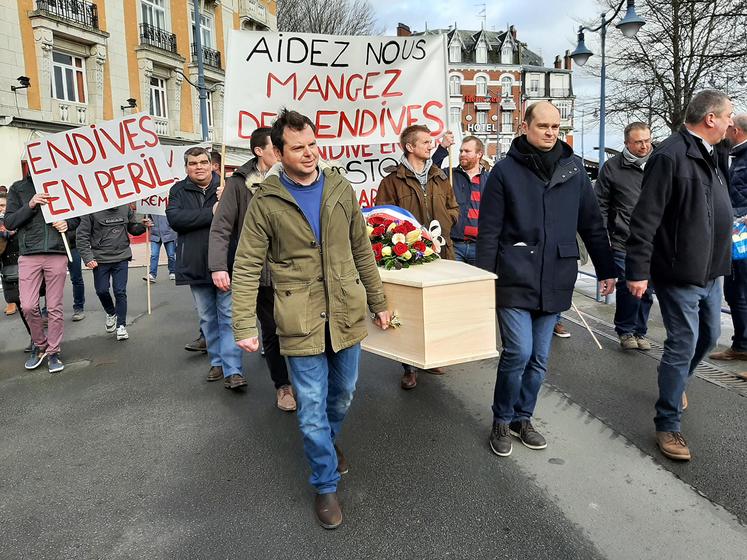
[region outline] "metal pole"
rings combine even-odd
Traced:
[[[599,142],[599,158],[598,169],[601,170],[605,160],[605,129],[606,107],[606,55],[605,51],[606,43],[606,30],[607,22],[605,13],[603,12],[601,26],[601,49],[602,53],[601,76],[600,111]]]
[[[582,109],[581,114],[581,132],[582,136],[581,141],[582,163],[583,161],[585,164],[584,132],[584,123],[585,111],[586,110]]]
[[[198,85],[200,105],[200,117],[202,132],[202,142],[208,141],[209,133],[207,117],[207,90],[205,85],[204,64],[204,55],[202,46],[200,0],[193,0],[194,20],[193,34],[197,58],[198,76]]]

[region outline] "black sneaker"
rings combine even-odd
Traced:
[[[510,434],[520,439],[524,446],[534,450],[546,449],[547,443],[544,437],[538,432],[534,428],[529,420],[511,422],[509,426]]]
[[[61,371],[64,369],[64,365],[60,358],[58,353],[54,353],[49,355],[48,360],[48,368],[50,373],[56,373]]]
[[[47,355],[46,351],[41,350],[34,345],[31,350],[30,355],[25,364],[25,368],[28,370],[32,370],[37,368],[42,362]]]
[[[494,422],[489,440],[489,444],[493,452],[497,455],[503,457],[509,456],[512,452],[512,443],[509,430],[509,424]]]

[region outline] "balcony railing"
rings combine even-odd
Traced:
[[[221,55],[220,51],[207,47],[202,46],[203,56],[203,62],[207,65],[218,69],[222,68],[221,63]],[[195,43],[191,43],[192,60],[196,63],[197,59],[197,48]]]
[[[254,0],[242,0],[240,7],[243,12],[242,14],[264,25],[267,25],[267,11],[265,7]]]
[[[99,29],[97,6],[93,3],[80,0],[36,0],[37,11],[50,15],[55,16],[66,21],[72,22],[95,30]]]
[[[570,89],[568,88],[551,88],[550,91],[550,96],[553,97],[569,97],[570,95]]]
[[[543,88],[541,89],[529,89],[527,92],[527,97],[533,97],[531,98],[540,97],[545,97],[545,89]]]
[[[177,53],[177,44],[176,35],[159,28],[143,22],[140,26],[140,39],[142,44],[146,44],[160,49],[174,53]]]

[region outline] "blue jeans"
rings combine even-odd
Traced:
[[[161,243],[159,242],[151,241],[151,252],[150,267],[149,274],[155,278],[157,277]],[[176,241],[169,241],[163,243],[168,259],[168,268],[169,274],[173,274],[175,272],[176,250]]]
[[[654,421],[657,431],[680,431],[682,396],[690,377],[698,364],[708,351],[716,345],[720,334],[720,313],[722,292],[720,280],[710,280],[704,288],[692,285],[678,286],[656,284],[655,288],[667,336],[658,372],[659,399],[656,403],[656,416]]]
[[[731,348],[736,351],[747,352],[747,299],[746,295],[747,283],[747,260],[736,260],[732,262],[732,275],[724,277],[724,284],[723,289],[725,298],[729,305],[734,329]]]
[[[108,315],[117,315],[117,326],[122,326],[126,325],[127,306],[127,295],[126,291],[128,278],[128,261],[125,260],[113,263],[99,263],[97,267],[93,269],[94,284],[96,293],[100,300],[104,309]],[[110,285],[114,293],[114,300],[113,302],[110,290]]]
[[[476,266],[476,243],[472,242],[466,243],[462,241],[452,240],[455,254],[455,261],[464,262],[471,265]]]
[[[337,470],[337,460],[334,443],[353,398],[358,374],[358,366],[360,354],[360,344],[333,353],[328,331],[326,334],[326,353],[307,356],[288,356],[288,361],[298,406],[297,414],[304,443],[304,452],[312,470],[309,480],[319,494],[336,492],[340,476]]]
[[[508,423],[515,421],[529,420],[532,416],[536,405],[537,397],[546,373],[549,353],[554,327],[557,321],[557,313],[542,313],[516,308],[498,307],[497,312],[499,321],[503,350],[499,361],[494,395],[493,412],[495,422]]]
[[[212,285],[192,285],[190,287],[200,320],[200,328],[205,337],[211,366],[218,366],[223,368],[224,378],[236,374],[242,375],[242,350],[237,346],[233,335],[232,324],[232,291],[222,292]]]
[[[82,274],[82,263],[79,251],[75,248],[71,247],[71,254],[72,260],[68,262],[68,269],[73,290],[73,307],[74,311],[83,311],[85,304],[85,287]]]
[[[616,287],[616,306],[614,319],[615,329],[618,335],[631,334],[645,336],[647,332],[647,324],[651,307],[653,303],[653,291],[650,285],[640,300],[631,294],[627,287],[625,276],[625,253],[618,251],[614,251],[614,259],[618,275]]]

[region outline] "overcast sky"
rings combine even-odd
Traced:
[[[445,28],[456,23],[459,29],[479,30],[484,20],[479,14],[486,5],[485,28],[492,30],[505,30],[509,24],[517,29],[518,39],[526,43],[529,49],[541,55],[546,66],[551,66],[555,57],[575,48],[577,28],[581,22],[597,21],[602,11],[597,0],[531,0],[481,3],[475,0],[370,0],[377,14],[378,22],[387,35],[395,35],[398,22],[406,23],[414,32],[426,29]],[[586,106],[598,107],[599,91],[599,80],[575,69],[573,79],[574,91],[577,96],[577,105],[582,102]],[[598,126],[588,114],[585,120],[585,153],[596,158],[596,152],[592,153],[592,148],[598,145]],[[607,127],[606,146],[620,149],[622,145],[622,134]],[[587,34],[586,43],[593,52],[599,53],[598,35]],[[574,122],[578,130],[575,136],[576,151],[580,152],[581,140],[579,111]],[[608,33],[608,42],[613,33],[620,33],[615,30]]]

